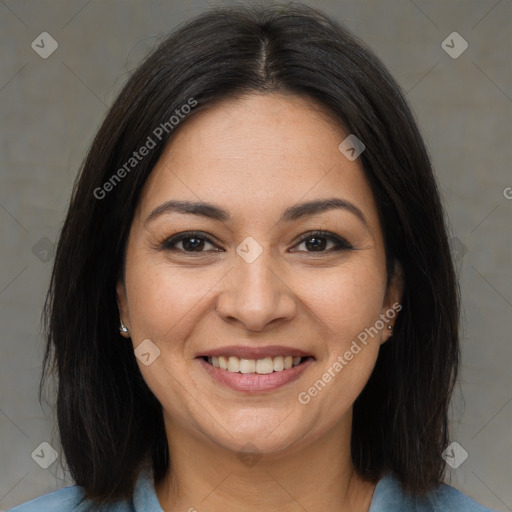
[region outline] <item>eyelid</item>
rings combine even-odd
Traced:
[[[180,249],[176,249],[175,245],[179,243],[184,239],[189,238],[199,238],[210,244],[219,248],[220,242],[209,234],[201,231],[184,231],[186,232],[177,233],[168,237],[162,241],[159,245],[163,250],[176,250],[183,253],[199,255],[209,251],[184,251]],[[324,238],[336,244],[335,250],[351,250],[356,248],[344,238],[334,233],[324,230],[311,230],[301,235],[293,245],[292,249],[309,238],[316,237]],[[333,251],[333,249],[325,251],[291,251],[294,252],[305,252],[311,254],[317,253],[320,254],[327,254]]]
[[[322,238],[324,238],[337,244],[338,248],[345,249],[356,249],[353,245],[344,238],[336,234],[329,231],[321,230],[312,230],[300,236],[296,243],[295,242],[294,247],[299,244],[308,239],[316,236]],[[323,253],[326,254],[332,251],[319,251],[319,255]],[[312,254],[316,251],[312,251],[311,254]]]
[[[185,231],[167,237],[159,244],[161,248],[169,250],[171,249],[171,245],[175,245],[183,240],[183,239],[196,237],[200,238],[209,243],[215,246],[221,245],[219,244],[221,243],[211,236],[204,232],[200,231]],[[186,252],[193,253],[192,251],[181,251]],[[200,255],[201,252],[195,253]],[[175,249],[175,247],[172,248]]]

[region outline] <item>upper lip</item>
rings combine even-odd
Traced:
[[[273,345],[257,347],[236,346],[226,346],[205,351],[198,354],[197,357],[224,356],[233,356],[242,359],[263,359],[269,357],[285,356],[302,357],[306,357],[311,356],[311,354],[299,349],[280,345]]]

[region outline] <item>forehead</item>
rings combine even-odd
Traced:
[[[215,202],[228,208],[235,216],[267,216],[277,219],[285,206],[301,201],[337,196],[357,203],[371,222],[375,222],[377,215],[373,196],[358,159],[350,162],[337,147],[348,135],[332,116],[311,100],[296,96],[285,96],[278,94],[252,94],[242,98],[225,100],[203,110],[184,122],[169,143],[148,179],[143,191],[139,210],[143,216],[164,201],[175,198]]]

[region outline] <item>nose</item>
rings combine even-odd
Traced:
[[[216,307],[217,313],[227,322],[240,324],[245,330],[254,331],[264,330],[269,324],[292,319],[296,315],[297,303],[290,283],[286,283],[286,276],[279,272],[278,265],[273,265],[265,251],[255,261],[248,263],[240,257],[236,258],[234,269],[228,273],[222,283],[223,288],[218,296]]]

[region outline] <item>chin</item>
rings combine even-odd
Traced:
[[[217,425],[215,432],[209,431],[207,435],[213,443],[237,454],[248,452],[256,453],[262,455],[279,454],[285,452],[292,447],[306,444],[311,441],[311,430],[303,421],[299,430],[297,422],[290,421],[292,415],[286,420],[288,413],[284,414],[281,409],[280,413],[269,417],[268,415],[263,418],[259,415],[258,421],[251,421],[250,417],[234,428],[223,429]],[[230,421],[229,425],[234,425]]]

